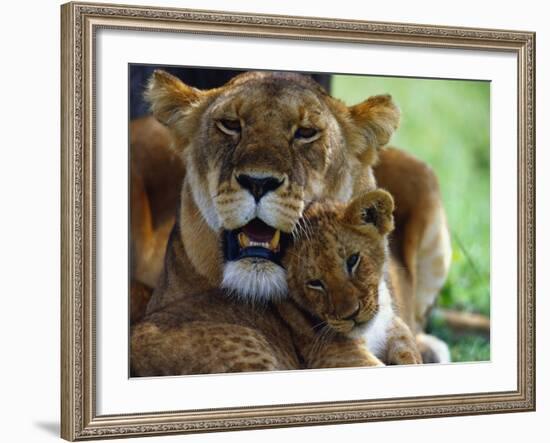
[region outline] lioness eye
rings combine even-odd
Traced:
[[[294,138],[297,139],[304,141],[311,141],[317,137],[318,133],[319,133],[317,129],[309,127],[309,128],[304,127],[300,127],[295,131]]]
[[[359,253],[355,253],[351,255],[347,259],[346,263],[347,269],[349,273],[349,274],[353,274],[358,265],[360,260],[360,256]]]
[[[239,120],[235,119],[221,119],[223,120],[218,120],[216,123],[217,127],[223,132],[230,135],[236,135],[240,133],[241,131],[241,124]]]
[[[311,280],[307,282],[307,286],[312,289],[322,291],[326,290],[325,289],[324,284],[319,280]]]

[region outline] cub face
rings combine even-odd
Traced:
[[[186,182],[205,223],[219,238],[220,254],[212,253],[213,261],[223,257],[223,262],[217,264],[223,271],[222,286],[243,297],[269,299],[286,294],[286,278],[281,264],[289,236],[294,233],[307,201],[324,198],[347,202],[356,188],[364,190],[375,187],[370,166],[375,160],[377,149],[388,142],[398,123],[399,112],[389,96],[376,96],[349,108],[329,95],[309,77],[288,73],[251,72],[239,75],[222,87],[203,91],[185,85],[178,79],[162,71],[156,71],[149,84],[147,95],[154,115],[172,131],[175,148],[183,155],[186,167]]]
[[[300,224],[301,229],[299,237],[289,248],[283,262],[287,270],[289,296],[303,309],[338,332],[345,334],[357,333],[365,327],[378,311],[379,305],[379,291],[385,290],[385,275],[388,256],[387,234],[393,229],[393,200],[390,194],[382,190],[376,190],[364,194],[352,200],[347,206],[341,203],[314,203],[307,208]]]

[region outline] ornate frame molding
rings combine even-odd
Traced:
[[[61,435],[68,440],[150,435],[356,422],[527,411],[535,410],[535,33],[526,32],[310,18],[83,3],[69,3],[62,6],[62,59],[62,129],[62,220],[61,383]],[[162,32],[179,32],[343,42],[351,42],[504,51],[515,53],[518,59],[518,367],[518,390],[506,392],[361,401],[287,405],[110,416],[97,416],[95,410],[95,182],[94,159],[94,32],[100,28],[107,28]]]

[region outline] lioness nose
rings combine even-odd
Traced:
[[[236,180],[241,186],[249,191],[257,202],[267,193],[275,190],[281,186],[284,180],[285,179],[278,179],[274,177],[266,177],[258,178],[248,175],[241,174],[237,176]]]

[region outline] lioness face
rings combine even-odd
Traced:
[[[332,98],[318,85],[307,77],[285,73],[249,73],[238,76],[223,87],[207,91],[200,91],[189,87],[165,72],[156,72],[150,84],[148,96],[155,116],[171,128],[179,149],[184,153],[187,174],[186,179],[196,204],[209,228],[218,234],[224,262],[222,286],[244,297],[269,299],[286,294],[287,289],[285,272],[281,264],[289,238],[299,235],[299,220],[307,203],[326,197],[346,202],[352,195],[356,186],[374,186],[369,166],[374,161],[377,148],[386,142],[397,124],[398,112],[389,97],[376,97],[351,108]]]
[[[302,237],[291,244],[283,261],[288,273],[289,296],[300,306],[317,320],[318,325],[325,324],[339,333],[360,335],[360,331],[365,329],[378,311],[380,292],[385,290],[385,275],[388,256],[387,247],[387,235],[393,228],[393,199],[386,191],[375,190],[353,200],[347,207],[340,203],[314,203],[308,207],[301,222],[308,227],[309,237]]]

